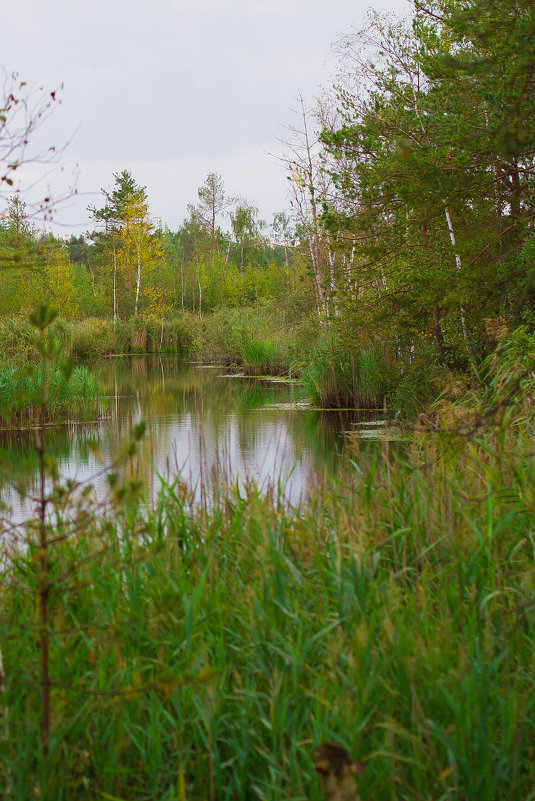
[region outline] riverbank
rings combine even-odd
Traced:
[[[167,320],[137,319],[128,322],[92,318],[74,322],[56,321],[51,329],[56,350],[79,364],[90,366],[100,359],[115,356],[165,354],[222,365],[248,375],[300,379],[310,403],[324,409],[384,409],[390,417],[413,422],[419,413],[426,413],[439,398],[452,400],[476,392],[487,395],[496,375],[505,371],[531,368],[535,351],[535,338],[524,325],[510,332],[505,325],[489,325],[488,352],[464,370],[445,367],[437,362],[431,344],[415,350],[408,361],[396,356],[394,348],[363,334],[362,341],[347,341],[337,330],[334,322],[329,329],[322,329],[311,318],[287,319],[269,304],[234,309],[221,309],[201,319],[185,311]],[[8,370],[14,365],[36,364],[40,359],[33,328],[26,320],[5,319],[0,322],[0,339],[4,345],[0,360]]]
[[[55,323],[54,333],[66,356],[71,356],[79,363],[89,363],[111,356],[157,354],[173,354],[182,358],[199,359],[240,370],[249,375],[266,375],[301,379],[311,403],[324,408],[380,408],[386,404],[394,414],[403,410],[404,416],[411,417],[441,392],[434,381],[439,371],[432,361],[416,358],[408,365],[392,359],[385,348],[373,343],[358,347],[318,328],[317,322],[305,316],[297,320],[287,319],[272,306],[265,304],[260,306],[220,310],[202,319],[186,312],[165,320],[135,320],[128,323],[93,318],[68,323],[61,321]],[[38,361],[31,326],[23,320],[6,320],[0,321],[0,337],[4,344],[1,360],[10,365]]]
[[[0,366],[0,428],[28,428],[40,425],[62,424],[68,419],[81,422],[98,417],[102,395],[98,373],[83,366],[78,366],[66,372],[58,364],[47,367],[45,375],[46,402],[43,407],[43,371],[39,365],[17,366]]]
[[[87,799],[208,798],[220,800],[323,798],[310,757],[315,744],[333,740],[344,745],[367,768],[359,781],[361,797],[464,798],[468,801],[527,800],[535,783],[532,749],[535,708],[532,665],[535,646],[532,461],[533,423],[522,400],[505,410],[499,423],[481,424],[474,435],[416,433],[400,454],[379,448],[361,455],[351,476],[319,485],[301,509],[289,508],[275,492],[266,498],[253,485],[239,491],[218,487],[209,504],[194,504],[189,490],[178,481],[163,484],[157,503],[145,507],[138,482],[110,482],[110,505],[105,509],[90,496],[74,507],[59,493],[46,561],[51,700],[48,766],[45,770],[40,753],[41,673],[37,545],[10,557],[0,591],[5,688],[1,699],[3,771],[11,797]],[[32,526],[22,536],[33,542]]]

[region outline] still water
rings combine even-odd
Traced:
[[[203,489],[209,492],[214,483],[241,483],[252,479],[262,488],[280,484],[288,501],[298,502],[315,476],[335,473],[343,459],[346,437],[344,432],[355,422],[340,413],[327,413],[307,407],[301,385],[229,375],[226,368],[185,363],[173,358],[110,359],[99,367],[106,398],[103,418],[88,424],[72,424],[49,429],[46,436],[46,448],[57,460],[62,477],[87,482],[100,472],[93,482],[98,492],[104,493],[107,485],[103,468],[112,464],[121,450],[130,440],[132,426],[142,419],[146,421],[146,433],[137,454],[123,463],[118,472],[144,480],[152,498],[157,492],[161,476],[171,477],[179,473],[198,497]],[[37,462],[34,449],[34,434],[30,431],[0,431],[1,469],[4,482],[0,497],[10,508],[14,521],[31,516],[37,477]]]

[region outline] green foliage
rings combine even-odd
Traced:
[[[409,365],[405,365],[399,370],[397,379],[393,387],[388,403],[389,409],[394,413],[400,415],[402,420],[412,420],[418,412],[424,409],[437,399],[440,394],[440,376],[444,373],[431,362],[420,357],[416,359]]]
[[[29,317],[30,325],[19,324],[15,331],[27,335],[27,366],[22,366],[20,346],[16,352],[16,366],[9,364],[0,365],[0,424],[9,426],[30,425],[38,422],[62,422],[68,415],[83,417],[88,413],[94,417],[101,394],[98,374],[83,367],[74,368],[64,352],[69,340],[69,333],[62,324],[55,323],[58,312],[42,302]],[[32,328],[39,332],[39,337],[32,336]],[[44,398],[46,402],[46,410],[40,410]],[[46,360],[52,364],[46,365]]]
[[[36,357],[34,343],[34,334],[33,329],[27,320],[23,319],[9,318],[0,319],[0,340],[2,343],[2,350],[0,354],[0,363],[25,362]]]
[[[110,320],[88,319],[72,325],[72,354],[78,359],[93,359],[115,355],[166,352],[184,356],[194,355],[201,330],[201,324],[198,318],[185,312],[166,320],[135,318],[130,324],[120,320],[114,324]]]
[[[301,370],[301,379],[311,400],[315,403],[324,407],[375,408],[382,406],[393,386],[394,370],[388,363],[384,354],[379,347],[371,345],[367,348],[355,351],[341,345],[335,338],[325,336],[306,358]]]
[[[323,124],[323,164],[338,190],[327,195],[322,222],[329,235],[329,247],[334,250],[341,239],[359,271],[350,288],[344,286],[344,271],[332,275],[346,328],[356,325],[375,331],[387,325],[405,362],[425,338],[431,337],[435,348],[434,358],[447,367],[475,371],[489,351],[484,319],[502,317],[511,328],[522,322],[532,323],[533,275],[530,247],[533,211],[532,156],[534,137],[532,77],[535,19],[531,2],[440,0],[420,3],[412,25],[371,12],[365,29],[341,36],[338,55],[340,80],[333,101],[338,116],[334,125]]]
[[[239,333],[238,347],[240,359],[246,371],[253,375],[257,375],[268,374],[276,368],[277,362],[277,348],[275,342],[271,339],[262,339],[257,336],[252,335],[249,331],[242,329]]]
[[[197,316],[186,312],[176,315],[172,318],[164,322],[163,329],[163,338],[159,344],[158,350],[162,350],[163,352],[174,353],[184,356],[196,355],[199,345],[199,341],[201,336],[202,326]]]
[[[72,334],[72,353],[76,358],[85,359],[92,359],[115,353],[115,339],[113,327],[113,322],[94,318],[89,318],[79,323],[73,327]],[[124,334],[124,329],[120,329],[120,334]],[[124,342],[122,336],[120,341]]]
[[[291,372],[295,361],[294,356],[295,340],[294,331],[291,326],[283,326],[281,319],[275,320],[276,311],[268,306],[236,309],[221,309],[205,320],[202,352],[208,358],[230,365],[241,366],[245,372],[253,375],[262,374],[282,375]]]
[[[46,375],[47,407],[45,419],[47,423],[64,421],[67,417],[84,419],[88,416],[94,419],[101,397],[98,373],[79,366],[71,370],[67,361],[60,366],[56,365],[48,368]],[[43,372],[40,364],[26,367],[0,366],[0,425],[12,427],[34,425],[39,420],[39,409],[43,395]]]
[[[524,368],[533,368],[535,365],[535,334],[529,331],[527,326],[523,325],[518,327],[508,335],[506,335],[500,345],[499,349],[502,355],[510,361],[514,361],[521,364]]]

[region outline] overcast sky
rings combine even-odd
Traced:
[[[287,208],[285,173],[265,151],[278,151],[277,138],[284,135],[284,125],[291,123],[295,96],[300,93],[311,103],[330,79],[325,62],[331,44],[341,32],[364,21],[370,0],[3,0],[2,64],[7,72],[17,71],[24,80],[53,90],[63,84],[62,103],[39,133],[37,144],[58,145],[71,140],[62,160],[64,173],[47,179],[56,193],[66,186],[78,164],[78,197],[63,205],[57,214],[66,232],[88,229],[87,204],[101,204],[100,188],[112,188],[114,172],[129,169],[138,183],[147,186],[151,213],[175,230],[185,217],[187,202],[197,202],[197,189],[211,170],[222,174],[228,193],[245,197],[259,206],[262,218],[270,221],[274,212]],[[375,0],[374,8],[407,15],[411,9],[408,0]],[[31,170],[18,179],[27,182],[35,176]]]

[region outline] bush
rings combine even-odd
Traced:
[[[89,318],[73,326],[72,341],[72,355],[77,358],[84,359],[89,359],[102,357],[116,352],[116,341],[112,322],[95,318]]]
[[[440,393],[439,370],[427,361],[423,360],[416,360],[412,364],[404,366],[400,371],[389,401],[389,406],[393,412],[399,412],[404,420],[409,420],[415,417],[419,411],[430,403],[436,400]],[[447,371],[442,371],[442,385],[446,381],[450,383],[456,379]],[[455,390],[451,389],[453,396],[455,396]]]
[[[25,364],[32,363],[38,360],[38,351],[36,347],[35,331],[26,319],[9,318],[0,320],[0,340],[1,346],[0,363],[17,364]],[[55,339],[60,341],[65,350],[69,351],[72,335],[72,331],[68,324],[61,320],[55,322],[51,327],[51,332]]]
[[[199,351],[202,332],[202,322],[197,316],[187,312],[183,312],[179,315],[175,316],[169,320],[164,322],[163,334],[163,338],[161,346],[161,351],[176,353],[183,356],[193,355]]]

